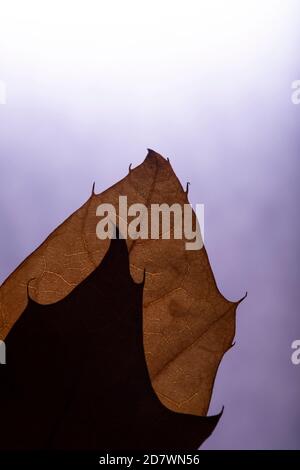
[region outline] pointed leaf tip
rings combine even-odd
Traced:
[[[152,149],[148,148],[147,151],[148,149],[147,157],[146,155],[145,161],[154,161],[158,164],[164,164],[168,163],[166,159],[160,154]]]

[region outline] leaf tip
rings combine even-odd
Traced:
[[[248,295],[248,294],[247,290],[245,294],[238,302],[237,300],[237,305],[239,305],[242,301],[246,299]]]
[[[148,148],[147,150],[148,152],[146,156],[145,161],[150,162],[154,162],[157,164],[161,164],[161,165],[169,163],[162,155],[152,149]]]

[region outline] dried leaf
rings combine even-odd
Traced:
[[[129,268],[129,258],[125,240],[111,240],[110,247],[100,265],[65,298],[53,304],[41,305],[30,299],[25,310],[6,338],[7,366],[0,368],[0,400],[2,404],[0,436],[0,449],[10,449],[115,450],[154,450],[195,449],[211,434],[220,416],[200,417],[177,413],[167,409],[159,400],[151,385],[143,348],[142,311],[143,283],[137,285],[131,278]]]
[[[205,415],[208,409],[217,368],[224,354],[231,346],[235,331],[235,314],[238,303],[226,300],[219,292],[211,270],[205,248],[195,251],[186,251],[185,240],[173,240],[127,240],[130,257],[130,268],[134,281],[140,282],[146,268],[146,279],[143,302],[144,331],[144,345],[149,372],[154,389],[163,404],[172,410],[197,415]],[[145,161],[112,187],[98,195],[93,193],[86,203],[53,232],[38,249],[27,258],[11,275],[0,288],[0,326],[1,336],[3,340],[27,306],[27,285],[31,296],[37,303],[48,304],[62,300],[99,265],[108,249],[109,240],[100,241],[96,236],[96,226],[100,219],[96,215],[96,209],[100,203],[111,203],[117,208],[120,194],[128,197],[128,204],[143,203],[148,207],[152,204],[188,203],[187,196],[171,167],[170,163],[157,153],[149,151]]]

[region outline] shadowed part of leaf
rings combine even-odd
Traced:
[[[0,367],[0,387],[1,409],[0,449],[192,449],[196,449],[213,431],[220,416],[203,417],[181,414],[171,411],[161,404],[152,387],[146,364],[143,346],[142,309],[143,284],[136,284],[130,275],[128,251],[124,239],[111,240],[110,247],[100,266],[93,272],[64,299],[54,304],[41,305],[29,298],[28,306],[6,338],[7,364]]]

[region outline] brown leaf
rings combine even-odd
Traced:
[[[216,372],[222,356],[231,346],[235,331],[235,313],[238,302],[229,302],[218,291],[209,263],[205,248],[195,251],[186,251],[185,240],[169,240],[127,240],[130,257],[131,274],[136,282],[140,282],[146,267],[146,279],[143,304],[144,326],[144,345],[147,363],[153,386],[162,403],[172,410],[202,416],[207,413]],[[27,287],[31,297],[39,303],[48,304],[62,299],[68,294],[100,264],[109,246],[109,240],[100,241],[96,236],[96,226],[100,219],[96,215],[96,209],[100,203],[111,203],[117,208],[120,194],[128,197],[128,204],[143,203],[148,207],[152,204],[188,203],[187,196],[171,167],[170,163],[157,153],[149,151],[145,161],[112,187],[98,195],[93,193],[86,203],[73,214],[48,237],[41,246],[24,261],[9,277],[0,288],[0,336],[3,340],[27,305]]]
[[[162,450],[167,451],[197,449],[213,431],[221,415],[211,416],[195,416],[171,411],[160,402],[152,387],[143,348],[143,294],[144,282],[136,284],[130,274],[128,248],[124,239],[117,238],[112,240],[104,258],[98,267],[63,299],[51,304],[41,305],[29,298],[27,307],[6,337],[7,366],[0,368],[0,403],[5,404],[1,409],[0,450],[107,450]]]

